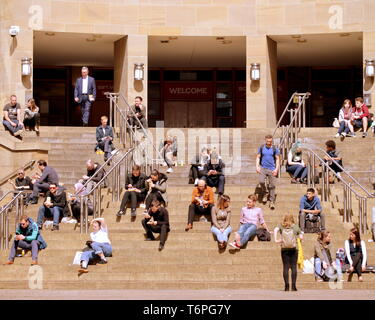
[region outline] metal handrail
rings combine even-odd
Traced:
[[[132,159],[130,159],[130,154],[131,156],[135,148],[131,148],[111,167],[97,184],[88,193],[84,195],[80,195],[80,232],[83,233],[83,232],[88,233],[88,201],[91,195],[93,198],[93,212],[94,218],[101,215],[101,190],[104,183],[107,178],[112,174],[111,185],[110,187],[112,192],[112,201],[119,201],[121,190],[121,166],[124,165],[125,167],[125,175],[130,171]]]
[[[8,181],[10,179],[17,175],[17,173],[20,169],[27,170],[29,168],[33,168],[34,163],[35,165],[36,160],[32,160],[30,161],[29,161],[24,165],[16,170],[15,170],[9,174],[5,177],[0,180],[0,185],[2,185]]]
[[[105,166],[111,161],[113,157],[119,153],[119,150],[115,150],[117,151],[109,157],[95,172],[90,178],[85,181],[82,188],[77,191],[76,191],[75,195],[79,194],[83,189],[84,187],[86,188],[89,182],[91,182],[103,169],[104,171]]]
[[[319,156],[313,149],[306,145],[301,145],[301,149],[307,150],[308,154],[308,170],[307,183],[309,187],[315,187],[315,168],[318,161],[322,168],[321,197],[322,201],[329,201],[331,193],[330,190],[329,173],[331,173],[339,179],[343,188],[343,201],[344,205],[343,214],[343,222],[351,222],[352,204],[352,195],[354,195],[358,201],[358,212],[359,228],[361,233],[365,233],[367,228],[367,198],[375,198],[375,196],[370,194],[362,195],[353,188],[355,185],[363,188],[359,182],[349,174],[347,173],[345,169],[341,166],[325,152],[319,148],[316,148],[324,152],[325,155],[328,156],[329,160],[336,164],[340,169],[352,179],[353,185],[351,182],[347,182],[345,178],[337,175],[337,174],[329,165],[326,160]],[[366,189],[363,190],[367,193]]]
[[[15,225],[15,229],[20,218],[24,213],[24,205],[23,198],[24,194],[31,193],[31,190],[24,190],[22,191],[11,191],[17,194],[4,206],[0,208],[0,250],[9,249],[9,241],[10,237],[9,224],[9,213],[15,204],[16,208]]]
[[[135,116],[135,112],[128,103],[124,96],[120,93],[114,93],[106,92],[105,94],[110,100],[110,121],[114,127],[119,127],[120,131],[120,142],[125,146],[127,142],[127,133],[129,133],[130,139],[130,147],[136,147],[134,142],[138,142],[137,146],[144,152],[146,162],[145,166],[148,167],[154,168],[164,161],[164,158],[156,147],[149,135],[148,129],[145,129],[140,120]],[[130,112],[131,114],[136,120],[143,134],[142,138],[146,140],[148,146],[151,146],[156,155],[156,158],[151,157],[148,151],[150,151],[143,144],[135,129],[131,126],[130,126],[128,121],[127,112]],[[125,109],[126,115],[123,110],[119,107],[119,98],[125,105]]]

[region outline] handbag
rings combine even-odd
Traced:
[[[338,128],[340,127],[340,124],[337,118],[335,118],[332,125],[333,127]]]
[[[271,234],[264,228],[260,228],[256,230],[256,234],[258,241],[271,241]]]

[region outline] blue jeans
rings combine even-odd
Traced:
[[[42,226],[43,222],[43,219],[46,217],[53,217],[53,225],[56,226],[60,223],[59,222],[60,215],[63,211],[63,208],[57,206],[51,207],[53,208],[48,208],[43,205],[39,209],[37,221],[38,226]]]
[[[237,233],[240,237],[240,241],[241,247],[245,245],[249,240],[250,238],[256,234],[257,226],[253,224],[249,223],[244,223],[246,224],[241,224],[239,229],[237,232]]]
[[[229,226],[222,232],[217,228],[214,226],[212,226],[211,230],[216,236],[218,242],[228,242],[229,235],[232,231],[232,230],[231,226]]]
[[[84,261],[88,263],[99,258],[99,254],[103,253],[105,257],[111,256],[112,254],[112,248],[111,244],[107,243],[104,243],[92,242],[91,246],[92,250],[86,251],[82,253],[81,257],[81,261]]]
[[[307,177],[307,167],[305,167],[301,165],[290,165],[292,166],[288,166],[287,172],[291,173],[292,174],[294,178],[298,178],[303,179]]]
[[[341,120],[340,125],[338,132],[340,135],[343,131],[344,132],[347,134],[348,134],[350,130],[348,125],[346,125],[347,123],[346,121],[342,121]]]
[[[321,277],[322,271],[322,262],[320,258],[315,258],[314,262],[315,266],[315,275]],[[335,259],[337,260],[335,261],[338,278],[341,279],[342,277],[342,273],[341,264],[339,259]]]
[[[18,131],[23,129],[23,127],[19,125],[19,121],[17,120],[13,120],[11,121],[17,124],[16,128],[15,126],[14,128],[9,121],[5,120],[3,120],[3,123],[6,128],[13,134]]]

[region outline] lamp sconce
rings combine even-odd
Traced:
[[[134,80],[136,80],[140,81],[144,79],[144,63],[135,63],[134,66]]]
[[[253,63],[251,64],[250,73],[250,79],[253,81],[259,81],[260,79],[260,64],[258,63]]]
[[[32,59],[30,58],[22,58],[21,61],[21,72],[22,76],[30,76],[32,68],[31,67],[31,63]]]
[[[368,77],[374,77],[375,73],[374,59],[366,59],[365,62],[365,76]]]

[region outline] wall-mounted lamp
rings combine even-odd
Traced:
[[[260,79],[260,64],[258,63],[253,63],[251,64],[250,73],[250,79],[254,81],[259,81]]]
[[[143,80],[144,78],[144,63],[135,63],[134,66],[134,80]]]
[[[371,106],[372,104],[371,98],[371,94],[366,93],[366,94],[363,95],[364,104],[367,106]]]
[[[22,76],[30,76],[31,74],[31,63],[32,59],[30,58],[22,58],[21,61],[21,68]]]
[[[365,62],[365,76],[368,77],[374,77],[375,73],[374,59],[366,59]]]

